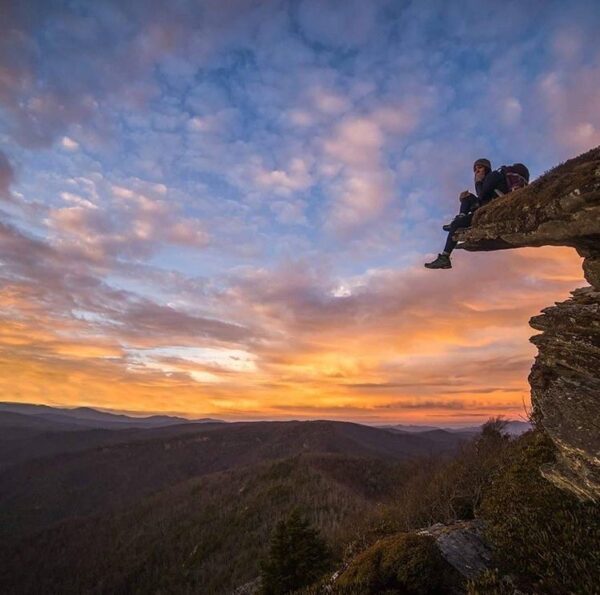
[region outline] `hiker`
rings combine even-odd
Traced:
[[[459,197],[460,203],[460,212],[450,223],[443,226],[444,231],[449,232],[444,249],[433,262],[425,263],[425,268],[434,269],[447,269],[452,268],[450,256],[457,243],[453,238],[454,233],[460,228],[469,227],[476,209],[486,204],[495,198],[509,192],[506,176],[503,169],[492,171],[490,159],[480,158],[475,161],[473,165],[476,196],[468,191],[462,192]],[[527,172],[527,181],[529,176]]]

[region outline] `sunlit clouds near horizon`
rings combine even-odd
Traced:
[[[104,2],[16,2],[3,4],[0,35],[0,400],[237,419],[340,419],[376,423],[478,423],[492,416],[524,417],[530,400],[527,377],[534,355],[528,319],[584,283],[579,256],[568,248],[546,248],[490,253],[456,253],[452,271],[428,271],[421,265],[443,246],[442,224],[457,210],[457,193],[472,186],[472,161],[486,155],[496,166],[521,160],[535,175],[600,143],[600,51],[596,42],[600,19],[598,2],[513,2],[290,1]]]

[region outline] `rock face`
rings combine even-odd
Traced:
[[[529,377],[532,393],[532,400],[535,412],[559,449],[560,457],[555,465],[541,469],[544,476],[560,487],[569,489],[581,497],[595,499],[600,495],[600,292],[591,287],[574,291],[571,299],[544,310],[543,314],[532,318],[530,322],[531,326],[543,334],[532,337],[532,341],[540,350]]]
[[[570,490],[583,499],[600,499],[600,146],[553,169],[526,188],[496,200],[479,210],[474,217],[472,227],[457,234],[460,248],[472,251],[484,251],[532,246],[555,245],[572,246],[583,258],[583,274],[591,286],[575,291],[570,299],[545,309],[542,314],[531,319],[530,325],[543,333],[532,338],[539,352],[529,377],[532,393],[533,415],[556,444],[559,456],[556,464],[541,470],[545,477],[561,488]]]

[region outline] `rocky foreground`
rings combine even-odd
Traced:
[[[542,333],[531,338],[539,352],[529,377],[532,393],[533,414],[554,442],[560,455],[558,462],[541,470],[544,476],[560,488],[567,489],[583,499],[600,500],[600,146],[553,169],[526,188],[496,200],[478,211],[474,218],[472,227],[457,234],[460,248],[471,251],[484,251],[549,245],[572,246],[583,258],[583,273],[590,286],[574,292],[570,299],[545,309],[542,314],[531,319],[531,326]]]

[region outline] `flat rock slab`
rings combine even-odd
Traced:
[[[434,537],[443,557],[462,575],[468,579],[474,579],[486,570],[492,567],[491,551],[483,536],[483,527],[481,521],[462,521],[449,525],[439,523],[419,531],[420,535],[428,535]]]

